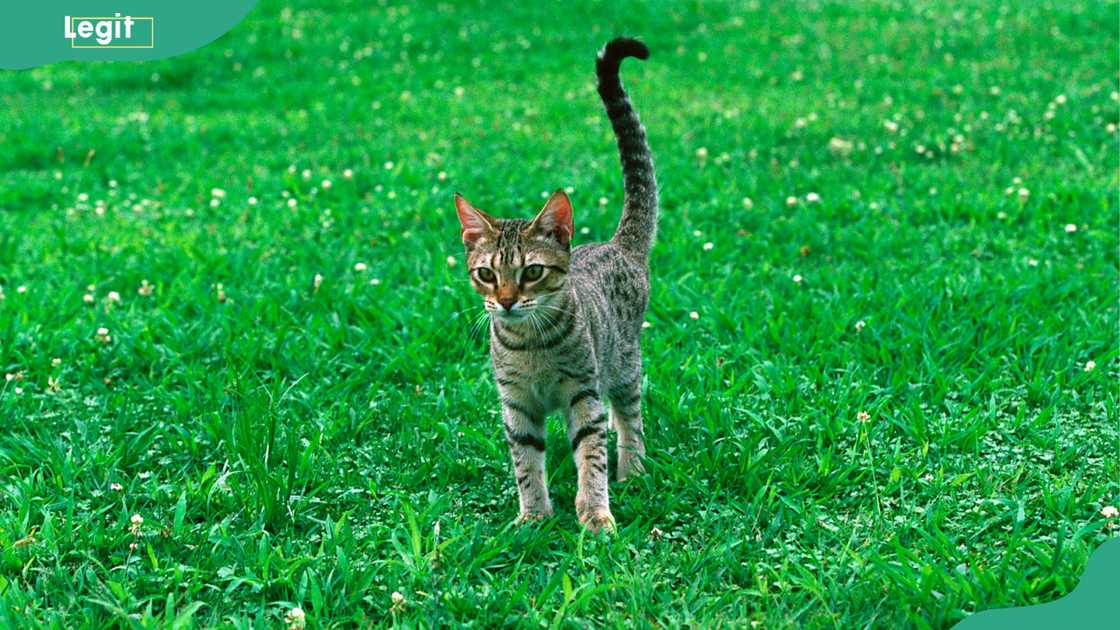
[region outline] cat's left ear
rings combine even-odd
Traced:
[[[528,230],[536,234],[553,238],[564,246],[569,246],[574,233],[573,214],[570,200],[563,190],[558,190],[553,193],[544,206],[529,226]]]

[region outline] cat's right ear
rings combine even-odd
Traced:
[[[478,239],[495,234],[495,220],[473,206],[459,193],[455,193],[454,198],[456,209],[461,225],[461,234],[464,245],[469,249],[474,247]]]

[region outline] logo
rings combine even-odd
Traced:
[[[117,12],[113,17],[95,17],[65,16],[65,24],[64,37],[70,40],[72,48],[154,48],[154,17],[144,17],[122,16]]]

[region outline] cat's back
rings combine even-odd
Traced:
[[[600,295],[614,307],[615,314],[641,317],[649,297],[648,272],[644,261],[636,261],[633,256],[612,242],[582,245],[572,251],[570,266],[571,279],[576,285],[577,293],[594,293]]]
[[[570,273],[575,277],[605,280],[613,276],[619,276],[636,279],[639,275],[643,281],[647,273],[646,265],[642,262],[635,261],[633,256],[612,242],[580,245],[572,250],[570,262]]]

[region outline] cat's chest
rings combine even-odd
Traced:
[[[513,362],[502,362],[494,366],[499,382],[510,383],[512,389],[522,396],[530,398],[539,408],[550,411],[561,408],[567,399],[567,380],[556,361],[556,357],[523,353]]]

